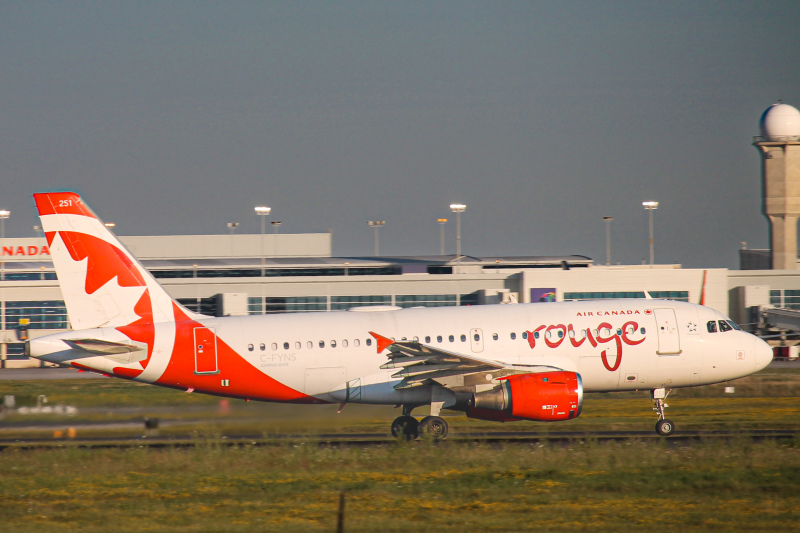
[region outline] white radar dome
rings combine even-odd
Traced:
[[[760,128],[762,137],[766,141],[800,141],[800,111],[794,107],[786,104],[778,103],[771,106],[764,112],[760,120]]]

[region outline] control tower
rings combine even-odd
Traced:
[[[763,114],[760,121],[761,136],[754,138],[753,145],[758,149],[762,159],[763,191],[763,209],[770,222],[771,269],[796,269],[798,260],[797,247],[797,223],[800,216],[800,112],[795,107],[781,103],[771,105]]]

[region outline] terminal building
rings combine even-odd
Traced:
[[[331,233],[297,234],[131,236],[119,238],[179,303],[199,313],[217,316],[278,313],[338,311],[360,306],[428,307],[650,297],[702,303],[724,313],[750,330],[779,335],[771,342],[782,350],[797,350],[791,333],[800,331],[800,272],[797,268],[796,222],[800,212],[800,112],[788,105],[771,106],[762,117],[762,135],[753,141],[762,155],[765,189],[764,209],[771,222],[771,250],[741,250],[741,270],[717,269],[685,269],[678,265],[599,265],[583,255],[534,257],[417,256],[413,257],[333,257]],[[0,368],[39,366],[41,362],[25,357],[24,340],[68,329],[70,324],[45,238],[6,238],[0,242]]]

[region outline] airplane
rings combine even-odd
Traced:
[[[75,192],[47,192],[34,195],[73,330],[31,339],[26,345],[29,356],[85,371],[192,392],[249,400],[305,404],[354,403],[402,406],[402,414],[391,423],[392,436],[411,440],[421,436],[437,440],[448,436],[448,424],[440,415],[443,410],[462,412],[471,418],[496,421],[562,421],[579,417],[585,393],[648,390],[655,407],[657,433],[666,437],[674,432],[675,424],[665,416],[666,398],[672,389],[719,383],[747,376],[768,366],[773,354],[766,342],[746,332],[720,312],[704,306],[669,300],[631,299],[404,309],[391,306],[370,306],[335,312],[215,317],[198,314],[176,303]],[[430,407],[430,415],[418,420],[411,411],[422,406]]]

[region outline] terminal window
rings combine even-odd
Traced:
[[[68,323],[67,312],[63,301],[7,301],[5,304],[5,311],[3,319],[4,329],[9,330],[18,328],[20,319],[30,319],[28,329],[68,329]]]
[[[6,360],[28,360],[29,358],[25,353],[25,343],[7,343],[6,346]]]
[[[441,294],[439,295],[395,295],[395,301],[397,306],[405,308],[412,307],[430,307],[453,306],[457,305],[457,294]]]
[[[317,311],[327,311],[327,296],[306,296],[304,297],[265,297],[265,313],[287,313]]]
[[[613,292],[564,292],[564,301],[577,300],[621,299],[642,299],[646,297],[643,291],[617,291]],[[652,298],[665,299],[688,302],[689,296],[688,291],[647,291]]]
[[[345,310],[353,307],[368,306],[391,305],[391,295],[357,295],[352,296],[331,296],[331,310]]]
[[[787,289],[770,290],[770,303],[777,307],[793,309],[800,309],[800,290]]]

